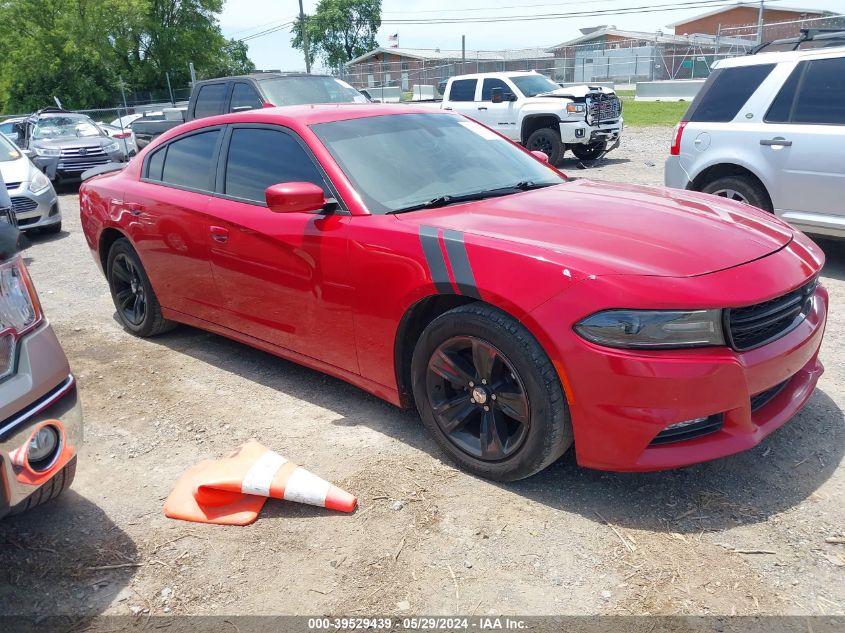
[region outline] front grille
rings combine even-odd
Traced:
[[[17,227],[17,222],[15,214],[8,208],[0,208],[0,223],[5,223]]]
[[[82,172],[94,167],[109,163],[109,157],[100,146],[92,147],[62,148],[60,158],[57,169],[63,172]]]
[[[33,224],[37,223],[40,219],[40,217],[34,217],[32,218],[18,219],[18,227],[24,227]]]
[[[718,431],[723,427],[724,418],[722,414],[716,414],[708,417],[696,423],[676,428],[668,428],[663,430],[651,441],[650,445],[653,446],[689,440],[704,436]]]
[[[766,344],[784,335],[799,325],[804,319],[812,306],[812,300],[818,281],[814,279],[800,288],[779,297],[747,307],[729,309],[725,311],[726,329],[729,344],[738,351],[746,351]]]
[[[61,157],[93,157],[106,155],[103,148],[98,146],[93,147],[61,148]]]
[[[618,97],[611,95],[606,95],[602,94],[588,98],[588,110],[590,122],[593,124],[609,121],[618,120],[621,112],[621,103]]]
[[[36,201],[26,197],[16,196],[11,198],[13,210],[17,213],[32,211],[37,208],[38,204]]]
[[[755,412],[763,407],[776,397],[783,389],[789,381],[789,379],[786,380],[764,391],[754,395],[750,399],[750,403],[751,413]]]
[[[22,184],[19,180],[18,182],[5,182],[7,191],[17,189]]]

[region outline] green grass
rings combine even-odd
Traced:
[[[623,115],[625,126],[675,126],[689,107],[689,102],[638,102],[631,99],[624,99]]]

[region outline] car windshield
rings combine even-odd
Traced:
[[[21,155],[16,146],[3,135],[0,133],[0,162],[10,162],[19,159]]]
[[[311,128],[329,151],[360,194],[371,212],[381,214],[432,206],[517,192],[522,189],[559,184],[566,181],[561,174],[490,130],[472,121],[455,115],[434,113],[428,114],[411,113],[379,116],[316,124]]]
[[[261,80],[259,85],[270,103],[277,106],[323,103],[366,103],[367,99],[350,85],[345,82],[331,77],[313,76],[291,76]]]
[[[528,75],[521,75],[508,77],[526,97],[532,97],[541,94],[550,92],[561,88],[545,76],[537,74],[532,74]]]
[[[100,130],[89,117],[82,115],[67,115],[63,116],[53,116],[40,118],[34,125],[32,135],[33,140],[101,136]]]

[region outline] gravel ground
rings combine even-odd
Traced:
[[[134,339],[118,326],[105,282],[86,248],[80,228],[76,193],[61,195],[66,231],[55,238],[36,237],[26,257],[43,302],[79,380],[86,418],[86,439],[73,489],[51,505],[0,523],[0,613],[89,615],[98,614],[444,614],[845,614],[845,546],[824,541],[845,534],[843,450],[845,391],[845,243],[821,242],[829,259],[822,278],[831,293],[831,317],[822,356],[827,370],[807,407],[794,420],[749,453],[663,474],[611,474],[577,468],[571,453],[529,481],[503,485],[473,478],[447,464],[413,412],[402,412],[346,384],[189,326],[151,340]],[[251,436],[359,496],[360,507],[352,516],[271,500],[253,526],[228,528],[170,521],[160,508],[180,473],[201,459],[223,455]],[[671,129],[628,129],[623,146],[596,167],[581,171],[571,159],[562,166],[574,176],[660,185]]]

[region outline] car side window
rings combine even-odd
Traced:
[[[215,83],[201,86],[196,99],[194,114],[194,118],[199,118],[217,115],[224,113],[224,102],[226,94],[227,83]]]
[[[453,81],[450,88],[450,92],[448,100],[453,101],[474,101],[477,83],[477,79],[466,79]]]
[[[793,110],[791,122],[797,124],[814,124],[845,125],[845,61],[845,57],[810,60],[800,83]]]
[[[728,122],[734,119],[742,107],[749,99],[774,68],[775,64],[757,64],[749,66],[717,69],[710,76],[704,86],[693,101],[684,119],[694,122]]]
[[[231,100],[230,112],[233,112],[244,109],[254,109],[261,108],[263,104],[257,93],[250,85],[243,82],[238,82],[234,84]]]
[[[310,156],[293,135],[283,131],[264,128],[234,128],[232,132],[226,163],[223,193],[227,196],[264,204],[265,200],[265,189],[271,185],[286,182],[311,182],[323,188],[327,197],[332,197],[324,179]]]
[[[148,178],[155,180],[156,171],[160,154],[162,162],[160,180],[163,184],[199,190],[210,190],[213,171],[216,166],[215,149],[221,130],[215,129],[179,138],[169,143],[165,147],[151,155],[147,165]]]
[[[167,147],[165,146],[152,153],[147,160],[146,171],[145,170],[146,178],[151,180],[160,181],[162,180],[162,173]]]
[[[802,62],[796,66],[773,101],[763,120],[769,123],[784,123],[789,122],[792,113],[792,109],[800,79],[806,67],[806,63]]]
[[[481,101],[491,101],[492,97],[492,88],[502,88],[502,95],[512,92],[511,88],[503,81],[497,78],[488,78],[483,80],[482,88]]]

